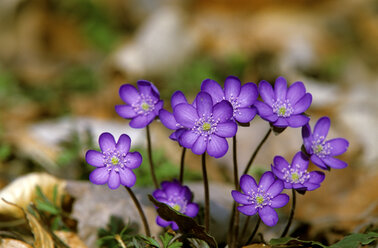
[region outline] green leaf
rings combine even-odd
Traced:
[[[313,247],[317,247],[328,248],[328,246],[326,246],[320,243],[321,242],[311,241],[305,241],[290,237],[282,237],[284,238],[272,239],[270,240],[269,244],[273,246],[282,245],[294,245],[289,247],[299,247],[304,245],[306,246],[310,245]]]
[[[60,210],[56,207],[50,203],[49,202],[45,202],[38,199],[36,199],[36,206],[38,210],[44,211],[54,215],[58,215],[60,212]]]
[[[139,236],[146,241],[146,243],[155,247],[160,248],[160,244],[154,239],[150,237],[140,234]]]
[[[198,225],[194,219],[183,214],[175,210],[167,205],[156,200],[152,195],[148,195],[151,202],[153,202],[157,209],[159,216],[168,221],[175,221],[178,226],[181,233],[185,236],[191,238],[195,238],[200,239],[208,243],[211,248],[215,247],[216,248],[217,244],[214,238],[205,232],[205,227]]]
[[[362,243],[362,245],[367,245],[373,242],[378,240],[378,233],[376,232],[371,232],[364,234],[358,233],[354,233],[349,235],[345,237],[337,243],[330,246],[332,248],[355,248],[359,247]]]

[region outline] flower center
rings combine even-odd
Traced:
[[[125,167],[127,167],[128,163],[130,163],[129,159],[126,159],[126,153],[123,153],[115,149],[109,151],[103,152],[103,156],[104,164],[108,169],[110,171],[113,169],[117,172]]]
[[[325,138],[326,137],[322,136],[315,135],[314,139],[313,139],[311,147],[313,151],[318,157],[323,158],[328,156],[331,152],[332,148],[330,144],[325,142]]]
[[[300,165],[298,164],[296,164],[293,169],[292,165],[289,165],[288,168],[284,168],[280,171],[284,174],[283,178],[285,182],[293,184],[294,183],[298,183],[303,184],[307,181],[309,180],[310,176],[308,171],[306,170],[300,170]]]
[[[207,122],[205,122],[204,124],[203,122],[202,129],[204,131],[209,131],[211,128],[211,124]]]
[[[283,100],[276,100],[273,104],[272,106],[273,112],[277,114],[280,117],[290,117],[290,116],[294,111],[289,100],[281,101]]]
[[[146,102],[144,102],[141,104],[141,108],[146,111],[148,111],[150,107]]]
[[[135,112],[139,115],[147,115],[155,109],[155,105],[157,102],[157,100],[155,100],[148,95],[141,94],[139,100],[135,103],[131,105],[131,106]]]
[[[257,204],[263,204],[264,200],[264,197],[262,196],[257,196],[256,199]]]
[[[262,208],[268,205],[270,206],[271,204],[272,195],[269,193],[264,192],[260,186],[256,192],[247,192],[247,193],[249,196],[249,201],[252,202],[250,203],[255,205],[255,208]]]
[[[200,118],[195,121],[195,124],[191,130],[197,134],[204,136],[205,140],[209,139],[210,141],[211,139],[211,135],[216,131],[217,125],[218,124],[220,120],[218,119],[216,120],[211,113],[210,115],[206,116],[204,115]]]
[[[177,211],[184,213],[186,210],[187,203],[188,203],[185,197],[181,196],[176,193],[174,194],[169,196],[168,198],[169,206],[170,206]]]
[[[180,211],[181,209],[180,205],[176,204],[175,205],[174,204],[172,208],[176,210],[176,211]]]
[[[119,161],[120,160],[116,157],[114,155],[111,159],[111,163],[114,165],[118,165]]]

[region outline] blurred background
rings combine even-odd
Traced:
[[[313,103],[309,110],[312,126],[320,116],[329,116],[333,122],[329,138],[344,137],[350,141],[350,149],[340,158],[350,163],[347,169],[329,171],[321,188],[298,200],[304,207],[298,210],[296,217],[304,222],[335,226],[337,234],[360,230],[377,223],[378,203],[377,143],[378,109],[378,2],[373,0],[360,1],[354,0],[288,0],[284,1],[270,0],[260,1],[191,0],[0,0],[0,189],[20,176],[33,172],[47,172],[59,178],[72,180],[87,179],[91,168],[84,161],[85,150],[96,147],[98,135],[105,131],[112,132],[117,138],[122,132],[132,136],[133,148],[144,152],[144,130],[130,130],[127,121],[116,115],[114,105],[122,103],[118,95],[118,88],[125,83],[135,84],[138,79],[150,80],[158,87],[168,109],[171,94],[177,90],[182,91],[193,100],[205,78],[212,78],[222,84],[228,75],[238,76],[243,83],[264,80],[273,83],[278,76],[284,76],[289,82],[302,81],[313,96]],[[180,150],[174,142],[168,139],[170,132],[156,121],[152,126],[158,177],[167,179],[177,176]],[[268,140],[251,172],[257,174],[269,169],[274,155],[284,155],[289,161],[301,145],[300,129],[292,129]],[[238,135],[240,172],[253,150],[270,126],[256,116],[249,128],[240,128]],[[219,160],[209,159],[210,178],[212,182],[232,184],[231,156]],[[201,180],[199,156],[187,154],[187,180]],[[137,185],[150,186],[149,170],[140,168]],[[328,242],[327,234],[316,232]]]

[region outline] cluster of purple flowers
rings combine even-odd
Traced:
[[[122,117],[130,120],[129,125],[134,128],[141,128],[146,127],[157,117],[161,120],[162,124],[174,132],[169,137],[182,146],[199,155],[206,153],[215,158],[223,157],[228,152],[228,143],[226,139],[235,136],[239,125],[248,125],[256,115],[269,122],[272,127],[283,129],[289,127],[295,128],[302,127],[303,150],[296,153],[292,160],[291,164],[284,158],[280,156],[274,157],[271,171],[265,172],[262,176],[258,185],[250,175],[243,175],[240,179],[240,192],[236,190],[232,191],[232,196],[239,205],[237,210],[246,215],[253,215],[258,214],[266,225],[273,226],[278,222],[278,215],[274,209],[282,207],[288,203],[289,196],[281,192],[285,189],[291,189],[301,192],[316,190],[325,178],[325,174],[320,171],[307,171],[310,161],[320,168],[326,170],[333,168],[341,169],[347,166],[345,162],[333,157],[344,153],[348,147],[348,141],[342,138],[326,140],[330,125],[330,119],[326,117],[319,118],[312,131],[309,124],[310,118],[304,112],[310,107],[312,100],[312,95],[306,92],[303,82],[295,82],[288,88],[286,78],[280,77],[275,81],[274,87],[266,81],[261,81],[258,86],[253,83],[242,84],[236,76],[228,76],[225,81],[223,89],[216,81],[209,79],[204,80],[201,86],[201,90],[197,95],[192,103],[188,102],[184,94],[179,90],[172,95],[171,101],[172,113],[163,108],[163,102],[156,87],[148,81],[137,81],[138,89],[129,84],[122,85],[119,91],[119,95],[125,104],[116,106],[115,110]],[[89,150],[86,155],[87,162],[96,168],[90,175],[89,180],[95,184],[108,184],[109,188],[116,189],[121,185],[132,187],[137,180],[132,170],[140,166],[143,157],[137,152],[130,152],[130,139],[126,134],[121,135],[117,143],[111,134],[103,133],[99,139],[101,151]],[[198,205],[192,202],[192,194],[188,187],[176,181],[162,183],[161,188],[154,191],[153,195],[157,200],[190,217],[195,217],[198,212]],[[164,227],[170,226],[176,231],[178,227],[176,223],[167,221],[158,216],[156,220],[159,225]]]

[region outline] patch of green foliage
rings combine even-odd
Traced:
[[[65,217],[69,215],[63,211],[58,202],[59,199],[57,199],[58,193],[58,189],[57,185],[54,185],[53,190],[52,200],[48,199],[39,186],[37,185],[35,190],[36,194],[36,199],[34,200],[36,208],[48,221],[51,230],[70,230],[64,222],[63,219]]]
[[[148,247],[165,248],[177,248],[182,247],[182,243],[178,239],[182,235],[178,235],[170,232],[163,233],[165,234],[159,236],[161,243],[160,243],[154,238],[139,234],[136,233],[133,228],[128,225],[125,225],[122,219],[115,216],[111,216],[109,222],[105,228],[100,228],[98,231],[98,236],[97,245],[101,248],[115,247],[142,248]]]

